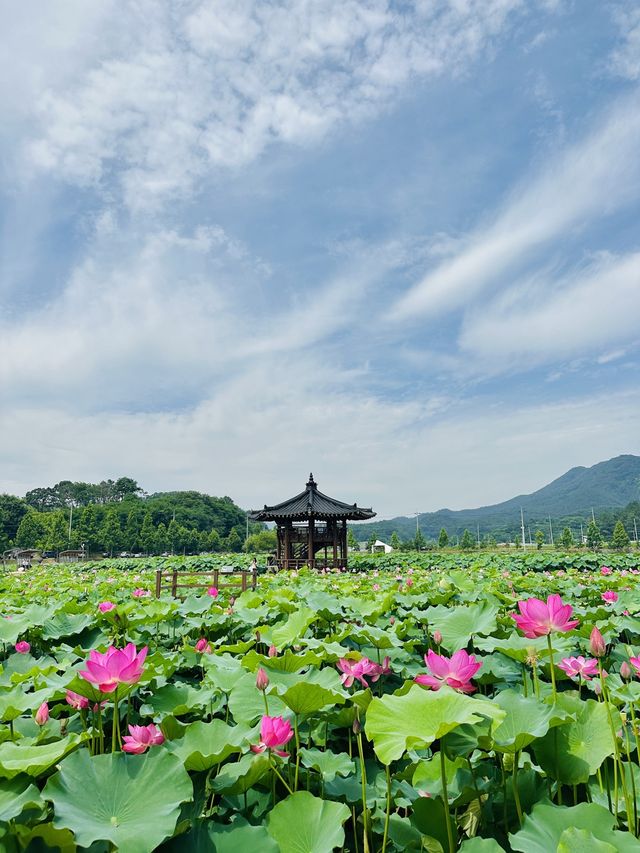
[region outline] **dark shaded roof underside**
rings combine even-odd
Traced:
[[[271,506],[265,505],[262,510],[251,511],[250,518],[257,521],[276,521],[280,519],[301,520],[312,516],[322,518],[345,518],[351,520],[365,520],[373,517],[377,514],[370,508],[359,507],[355,504],[348,504],[330,497],[320,492],[311,475],[305,491],[281,503]]]

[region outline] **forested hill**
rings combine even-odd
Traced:
[[[622,455],[589,467],[575,467],[547,485],[530,494],[522,494],[501,503],[474,509],[454,510],[445,509],[419,515],[420,531],[428,538],[437,538],[440,529],[444,527],[450,535],[460,535],[465,528],[475,533],[479,524],[481,534],[492,534],[500,539],[509,539],[520,529],[520,507],[525,513],[525,524],[546,526],[550,515],[555,523],[567,523],[575,529],[590,513],[624,507],[632,502],[640,500],[640,456]],[[395,530],[402,540],[412,538],[416,531],[416,518],[400,517],[353,526],[354,533],[360,541],[367,540],[374,528],[378,536],[387,541]]]

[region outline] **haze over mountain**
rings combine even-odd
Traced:
[[[427,537],[436,537],[443,526],[450,535],[460,534],[465,528],[475,532],[478,526],[481,534],[491,533],[499,538],[510,536],[520,528],[520,510],[522,506],[526,525],[548,525],[549,515],[556,524],[560,522],[575,526],[592,513],[622,507],[640,499],[640,456],[624,454],[588,467],[574,467],[547,485],[530,494],[522,494],[497,504],[470,509],[456,510],[442,509],[435,512],[419,514],[420,531]],[[354,532],[360,540],[367,539],[373,527],[382,539],[388,539],[395,530],[401,538],[408,539],[416,534],[416,517],[401,516],[387,520],[375,521],[353,526]]]

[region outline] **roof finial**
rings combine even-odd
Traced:
[[[313,475],[314,474],[310,473],[309,478],[309,480],[307,484],[307,488],[312,488],[317,485],[316,484],[314,480]]]

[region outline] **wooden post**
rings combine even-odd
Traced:
[[[308,537],[308,564],[311,569],[313,569],[315,564],[314,553],[314,539],[315,525],[314,518],[312,515],[309,520]]]
[[[177,589],[178,571],[174,567],[172,574],[172,586],[171,584],[172,595],[174,598],[177,597]]]
[[[162,571],[160,568],[156,573],[155,592],[156,598],[159,598],[161,594],[162,578]]]
[[[213,583],[216,588],[218,588],[219,578],[219,569],[215,568],[217,569],[214,569],[214,573]]]
[[[291,522],[285,522],[284,535],[284,560],[281,559],[278,561],[281,568],[288,569],[291,550],[290,539]],[[283,555],[279,555],[280,558]]]
[[[243,569],[241,573],[241,586],[242,592],[246,591],[247,587],[247,574],[246,570]]]
[[[338,524],[337,520],[333,519],[332,522],[333,544],[333,568],[337,567],[338,563],[337,559],[338,553]]]
[[[341,541],[340,546],[341,556],[341,565],[345,567],[347,566],[347,523],[346,519],[342,521]]]

